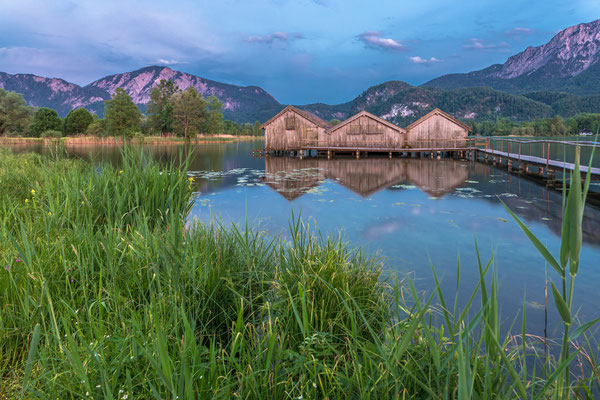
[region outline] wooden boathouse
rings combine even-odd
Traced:
[[[331,127],[329,123],[309,112],[297,108],[293,106],[287,106],[281,111],[262,125],[261,128],[264,129],[265,139],[265,151],[283,151],[298,150],[307,143],[316,143],[318,139],[325,131]]]
[[[403,144],[405,130],[389,122],[366,111],[362,111],[323,132],[319,137],[318,143],[316,145],[320,147],[343,148],[353,148],[390,149],[402,148]]]
[[[371,153],[386,154],[391,158],[395,156],[440,158],[445,155],[477,161],[489,161],[501,165],[506,162],[508,170],[542,177],[550,185],[556,185],[556,173],[571,173],[575,167],[573,162],[560,161],[551,157],[551,143],[554,157],[575,152],[579,158],[582,150],[587,151],[600,143],[546,140],[517,140],[509,138],[498,138],[468,137],[471,127],[437,108],[403,129],[368,112],[362,111],[333,127],[328,123],[315,115],[289,105],[262,126],[265,131],[265,149],[252,151],[254,156],[292,154],[300,157],[326,155],[328,159],[335,155],[349,154],[357,158],[366,157]],[[580,168],[582,175],[591,174],[591,179],[600,180],[600,167],[586,167],[583,162]]]
[[[471,127],[465,124],[436,107],[434,110],[417,120],[406,128],[406,146],[409,148],[439,148],[444,149],[460,147],[465,147],[469,131],[471,131]]]

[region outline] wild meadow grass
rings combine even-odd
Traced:
[[[494,260],[480,260],[477,266],[457,266],[457,292],[461,270],[480,275],[480,281],[463,308],[445,299],[439,284],[429,293],[418,292],[410,281],[382,275],[381,260],[347,247],[341,237],[324,237],[314,232],[299,218],[291,217],[289,240],[270,237],[248,226],[223,227],[217,222],[207,225],[187,221],[194,182],[187,176],[187,159],[162,168],[139,151],[124,149],[122,170],[71,159],[59,154],[48,157],[32,154],[0,153],[0,398],[83,399],[192,399],[203,398],[286,399],[479,398],[591,398],[600,391],[600,374],[589,330],[595,321],[575,325],[573,298],[581,243],[581,218],[587,184],[582,194],[576,173],[565,206],[566,213],[560,262],[518,221],[561,280],[553,292],[557,310],[564,320],[564,337],[556,357],[533,343],[543,341],[524,332],[501,335],[496,282],[490,270]]]

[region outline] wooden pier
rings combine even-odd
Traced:
[[[392,147],[371,142],[366,146],[324,146],[314,142],[305,141],[296,147],[283,150],[271,151],[264,149],[253,151],[253,156],[272,156],[283,155],[299,157],[301,159],[309,157],[325,157],[329,159],[340,156],[360,158],[372,156],[434,158],[450,157],[482,162],[490,162],[497,166],[505,165],[509,171],[521,174],[534,174],[545,179],[550,184],[554,184],[556,179],[556,173],[571,173],[575,167],[573,162],[554,160],[551,155],[551,149],[557,154],[562,154],[574,160],[575,154],[581,159],[582,150],[589,153],[594,146],[600,146],[600,143],[550,140],[523,140],[508,138],[495,138],[471,137],[467,139],[451,140],[436,140],[429,143],[421,140],[418,147]],[[586,159],[581,162],[580,170],[582,175],[591,174],[591,180],[600,180],[600,168],[594,167],[588,168]]]

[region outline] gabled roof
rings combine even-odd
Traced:
[[[471,131],[472,129],[470,126],[462,122],[448,114],[438,108],[436,108],[408,126],[406,128],[407,131],[428,119],[436,115],[440,115],[441,116],[462,127],[468,131]]]
[[[327,128],[332,127],[328,122],[309,112],[297,108],[292,105],[287,106],[277,114],[261,125],[261,130],[267,126],[282,115],[288,111],[292,111],[311,122],[320,127]]]
[[[385,120],[373,114],[364,110],[352,116],[340,123],[334,126],[328,130],[328,133],[334,132],[336,130],[350,123],[363,116],[366,116],[388,127],[401,133],[406,131],[404,129]]]

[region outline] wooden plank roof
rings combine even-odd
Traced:
[[[428,119],[436,115],[440,115],[441,116],[462,127],[468,131],[471,131],[472,129],[470,126],[462,122],[448,114],[438,108],[436,108],[408,126],[406,128],[407,131],[418,125]]]
[[[363,116],[366,116],[400,133],[406,132],[404,129],[385,120],[373,114],[364,110],[352,116],[338,124],[330,128],[326,133],[331,133]]]
[[[275,120],[288,111],[292,111],[316,125],[323,128],[327,129],[331,127],[331,126],[328,122],[309,112],[304,110],[299,109],[291,105],[289,105],[267,121],[261,125],[261,129],[263,129]]]

